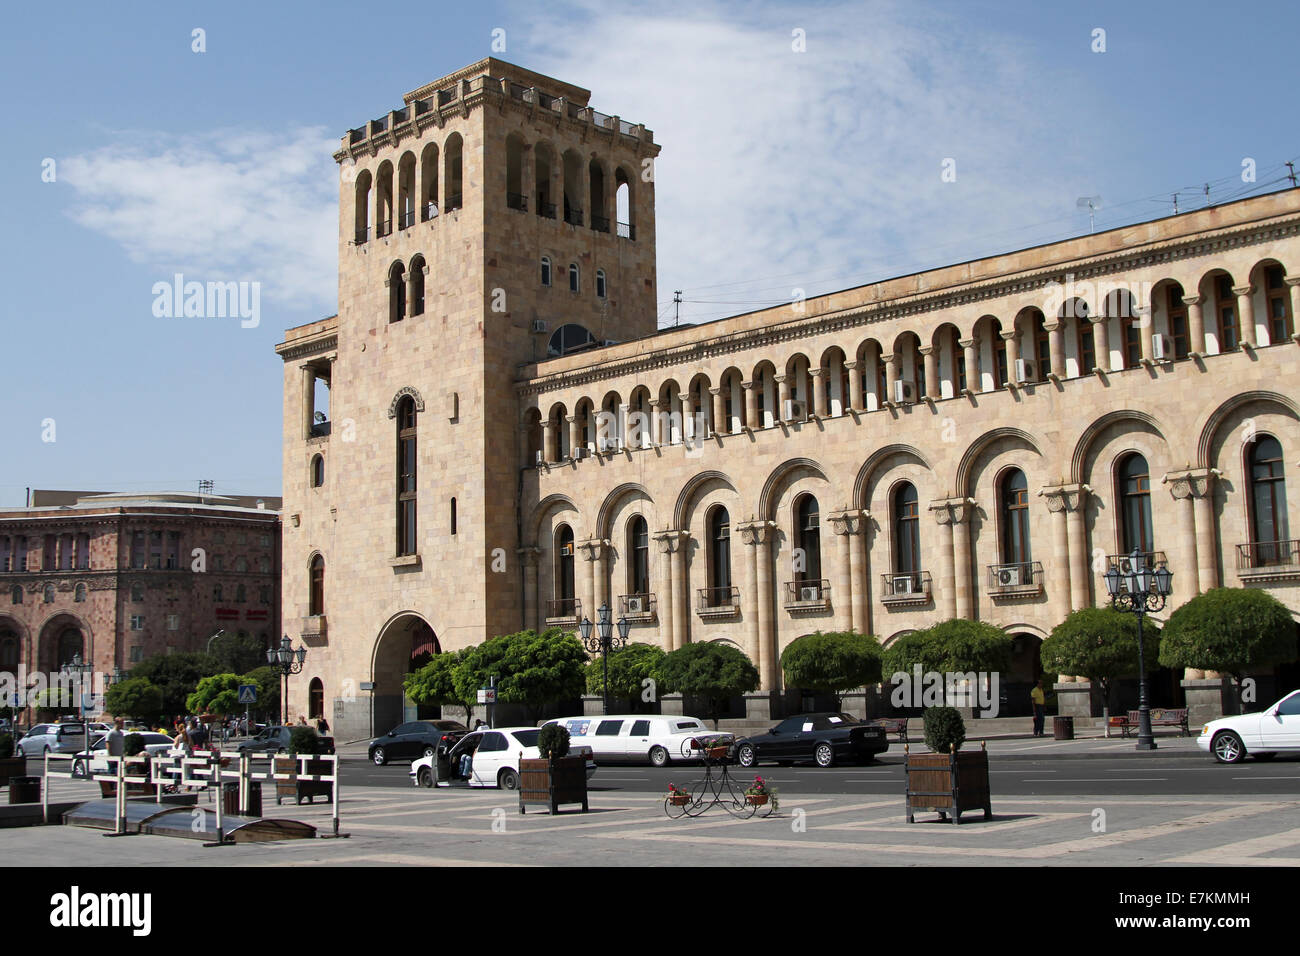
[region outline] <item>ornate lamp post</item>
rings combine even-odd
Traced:
[[[1151,729],[1144,656],[1143,622],[1146,614],[1162,610],[1171,591],[1172,574],[1165,565],[1153,570],[1148,567],[1146,557],[1134,549],[1129,558],[1129,569],[1126,573],[1113,566],[1103,575],[1112,605],[1116,610],[1135,612],[1138,622],[1139,703],[1139,732],[1136,750],[1152,750],[1157,748]]]
[[[615,646],[615,640],[612,635],[615,626],[611,620],[611,610],[603,603],[598,610],[598,621],[595,626],[597,633],[594,639],[592,635],[593,624],[585,615],[579,625],[579,630],[584,644],[589,653],[601,653],[603,663],[603,713],[609,715],[608,655]],[[625,616],[620,618],[616,624],[618,632],[617,644],[619,648],[626,646],[630,625]]]
[[[282,720],[288,721],[287,679],[290,675],[300,673],[304,665],[307,650],[303,645],[294,650],[291,645],[291,639],[285,634],[278,646],[272,647],[266,651],[268,664],[281,670],[282,678]]]
[[[93,670],[93,665],[87,662],[83,662],[79,652],[73,655],[71,660],[63,664],[60,669],[61,674],[75,678],[77,698],[77,712],[83,726],[84,743],[83,751],[89,752],[89,727],[84,711],[84,693],[85,675]]]

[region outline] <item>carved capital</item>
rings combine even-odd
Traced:
[[[1200,305],[1205,301],[1205,297],[1200,295],[1184,296],[1181,301],[1186,305],[1191,306]]]
[[[830,513],[827,518],[831,523],[834,535],[851,535],[863,533],[867,528],[869,512],[862,510],[844,510],[839,512]]]
[[[742,389],[746,390],[750,390],[760,383],[753,381],[743,381],[741,384]]]
[[[520,557],[522,564],[526,567],[533,567],[537,566],[540,554],[540,549],[536,547],[526,547],[517,549],[517,553]]]
[[[1045,498],[1049,512],[1054,514],[1079,512],[1086,504],[1091,490],[1089,486],[1080,484],[1061,484],[1052,486],[1046,486],[1039,491],[1038,495]]]
[[[1162,479],[1162,483],[1168,483],[1173,497],[1178,500],[1203,498],[1212,496],[1214,479],[1219,475],[1218,469],[1189,469],[1178,472],[1168,473]]]
[[[843,362],[844,368],[845,368],[851,371],[863,367],[864,363],[855,360],[850,361]]]
[[[714,396],[721,396],[723,391],[721,387],[710,387],[708,390],[710,394]]]
[[[582,556],[585,561],[593,561],[597,560],[603,556],[604,550],[609,544],[608,540],[593,538],[578,543],[578,547],[582,553]]]
[[[679,551],[689,535],[687,531],[673,530],[667,530],[651,535],[657,546],[660,554],[671,554]]]
[[[975,499],[958,497],[938,500],[932,502],[929,509],[935,516],[937,523],[941,525],[955,525],[969,522],[976,504]]]
[[[969,349],[974,347],[976,343],[974,338],[967,339],[958,339],[958,345],[964,349]]]
[[[1241,297],[1250,295],[1253,291],[1253,287],[1249,285],[1237,287],[1232,287],[1232,291],[1235,296]]]
[[[744,544],[750,546],[755,546],[768,543],[774,539],[776,528],[776,522],[767,520],[756,520],[740,523],[735,526],[740,533]]]

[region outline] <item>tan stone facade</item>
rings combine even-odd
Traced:
[[[285,612],[314,650],[294,696],[318,675],[345,733],[400,718],[400,676],[428,626],[443,651],[525,626],[569,625],[604,604],[633,622],[632,639],[675,648],[691,641],[732,640],[758,664],[765,691],[780,690],[779,653],[795,637],[820,629],[853,629],[883,640],[951,616],[977,617],[1033,642],[1075,608],[1105,600],[1100,576],[1121,551],[1158,552],[1174,572],[1173,606],[1216,584],[1260,584],[1300,611],[1300,569],[1291,539],[1296,503],[1264,516],[1251,464],[1277,443],[1283,472],[1300,461],[1300,412],[1294,383],[1300,367],[1293,317],[1300,308],[1300,194],[1293,190],[864,286],[712,323],[655,333],[653,186],[639,176],[658,151],[647,130],[588,110],[586,92],[490,59],[407,96],[406,110],[349,134],[336,157],[342,165],[339,317],[290,331],[279,350],[285,359]],[[417,554],[402,554],[397,525],[397,412],[408,395],[417,408]],[[330,378],[330,433],[311,438],[310,374]],[[543,348],[566,323],[589,330],[596,348],[545,358]],[[318,553],[328,566],[323,620],[306,615],[309,566]],[[462,139],[460,176],[421,160],[431,143],[446,157],[452,135]],[[423,222],[409,194],[442,197],[438,216]],[[625,177],[629,224],[600,227],[615,210]],[[416,255],[428,266],[422,289],[410,282]],[[311,466],[322,454],[327,478],[312,488]],[[461,183],[460,209],[449,210],[448,183]],[[423,185],[438,168],[442,194]]]

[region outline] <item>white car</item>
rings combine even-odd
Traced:
[[[412,763],[409,774],[415,786],[434,787],[436,783],[443,786],[495,787],[514,791],[519,785],[519,760],[541,758],[536,743],[541,729],[535,727],[515,727],[511,728],[485,728],[466,735],[448,751],[423,756]],[[571,743],[571,753],[584,753],[587,759],[586,768],[589,780],[597,768],[589,748],[576,747]],[[461,776],[462,756],[470,755],[468,776]],[[443,766],[439,772],[439,760]]]
[[[1238,763],[1249,754],[1259,759],[1268,759],[1280,752],[1300,752],[1300,690],[1296,690],[1262,712],[1222,718],[1207,722],[1197,742],[1200,749],[1213,754],[1220,763]]]
[[[101,736],[92,743],[89,753],[90,763],[89,770],[93,773],[106,773],[115,772],[107,756],[107,741],[106,736]],[[164,734],[155,732],[136,732],[144,739],[145,751],[151,755],[168,754],[173,748],[173,739]],[[83,750],[78,753],[74,762],[74,772],[80,775],[85,775],[87,751]]]
[[[699,751],[690,747],[691,740],[700,735],[714,733],[699,719],[695,717],[650,715],[616,715],[557,719],[547,722],[563,725],[569,730],[571,746],[589,746],[598,763],[629,762],[648,763],[657,767],[664,767],[671,761],[699,760]]]

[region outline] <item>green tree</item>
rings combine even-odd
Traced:
[[[706,699],[709,716],[717,729],[719,717],[730,697],[756,690],[759,685],[759,675],[753,664],[744,653],[732,645],[719,642],[690,643],[665,655],[657,670],[657,680],[662,693],[676,693]]]
[[[888,676],[902,672],[911,677],[918,663],[923,673],[952,674],[967,674],[971,672],[1002,673],[1009,669],[1012,653],[1012,639],[996,627],[986,623],[962,619],[949,619],[922,630],[900,637],[884,652],[883,673]],[[948,680],[943,681],[943,699],[947,700]]]
[[[843,691],[881,682],[882,677],[882,652],[876,639],[851,632],[823,633],[819,631],[799,638],[789,644],[781,655],[780,662],[787,686],[835,695],[837,710]]]
[[[209,713],[225,716],[243,711],[244,707],[238,702],[238,694],[241,678],[233,673],[224,673],[203,678],[199,681],[196,691],[187,697],[186,707],[188,712],[196,714]]]
[[[257,703],[248,708],[251,712],[265,716],[272,722],[280,721],[281,693],[281,672],[276,668],[265,664],[239,677],[239,683],[255,685],[257,692]]]
[[[245,633],[241,634],[226,632],[211,641],[209,653],[213,659],[214,674],[241,674],[265,664],[266,660],[266,650],[261,639]]]
[[[659,646],[643,643],[631,643],[611,653],[608,659],[610,698],[632,701],[634,708],[637,701],[641,700],[648,686],[644,682],[648,680],[655,681],[655,671],[666,654]],[[586,683],[587,693],[604,697],[604,669],[602,660],[596,656],[586,668]]]
[[[106,710],[113,715],[140,720],[154,720],[160,718],[164,712],[162,690],[146,678],[140,677],[133,677],[112,685],[106,690],[105,699]]]
[[[477,698],[477,685],[473,694],[462,695],[458,689],[457,678],[459,671],[465,667],[465,661],[472,649],[432,655],[430,661],[404,677],[404,692],[413,703],[460,707],[464,709],[467,726],[471,720],[473,707]]]
[[[1240,705],[1244,705],[1242,681],[1247,675],[1297,658],[1297,629],[1287,608],[1269,593],[1255,588],[1214,588],[1190,600],[1171,614],[1162,633],[1159,661],[1163,666],[1211,670],[1231,675],[1237,685]]]
[[[1101,690],[1104,717],[1109,718],[1114,679],[1137,676],[1138,670],[1138,628],[1135,614],[1106,607],[1102,608],[1084,608],[1074,611],[1061,623],[1056,626],[1041,646],[1040,657],[1044,669],[1058,674],[1081,675],[1098,684]],[[1149,669],[1154,666],[1159,654],[1160,628],[1148,618],[1143,625],[1143,655]]]
[[[530,719],[534,720],[547,703],[580,697],[585,686],[584,671],[588,658],[577,638],[554,627],[539,634],[532,630],[494,637],[468,650],[462,666],[454,669],[455,692],[463,699],[475,699],[479,688],[487,685],[490,677],[496,676],[498,701],[523,705]]]
[[[180,653],[155,655],[145,658],[131,669],[131,677],[145,678],[160,688],[163,694],[163,709],[166,714],[173,716],[185,713],[187,698],[194,692],[201,678],[217,673],[215,661],[210,655],[200,652],[178,652]]]

